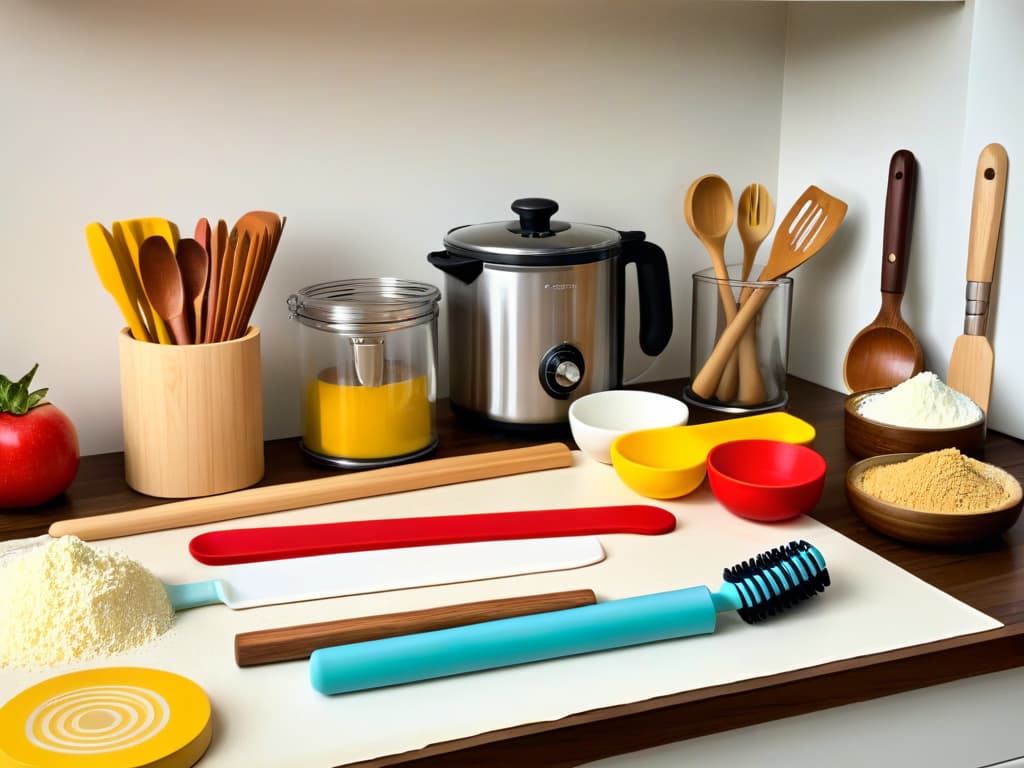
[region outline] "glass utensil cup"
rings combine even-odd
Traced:
[[[682,397],[688,404],[729,413],[752,413],[779,409],[787,403],[786,380],[789,345],[792,293],[792,278],[785,277],[772,281],[718,280],[712,267],[692,274],[692,306],[690,372],[692,377],[697,375],[713,351],[727,324],[722,301],[723,284],[738,302],[742,295],[758,288],[770,289],[769,296],[751,324],[755,340],[758,373],[764,386],[764,396],[756,402],[743,402],[738,393],[729,399],[701,398],[687,384]],[[741,265],[729,265],[730,274],[740,274]],[[753,265],[752,274],[758,274],[763,265]]]
[[[436,412],[437,326],[439,289],[428,284],[390,278],[367,278],[320,283],[301,290],[287,299],[291,318],[299,322],[301,371],[302,449],[315,460],[333,466],[348,468],[381,466],[415,460],[433,452],[437,445]]]

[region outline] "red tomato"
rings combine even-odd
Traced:
[[[45,503],[66,490],[74,479],[79,465],[79,449],[76,431],[70,419],[61,411],[50,403],[34,404],[46,392],[32,393],[32,404],[22,413],[23,407],[14,407],[7,411],[4,403],[0,403],[0,508],[17,508],[32,507]],[[0,376],[0,389],[7,389],[14,395],[14,387],[24,383],[25,391],[32,374],[16,384]],[[26,405],[25,398],[20,398],[20,406]]]

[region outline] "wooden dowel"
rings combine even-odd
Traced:
[[[54,522],[49,529],[50,536],[76,535],[83,540],[97,540],[210,523],[279,511],[542,470],[572,466],[571,450],[564,443],[547,443],[539,445],[484,453],[443,458],[291,483],[256,487],[225,494],[183,500],[138,509]]]
[[[238,666],[242,667],[307,658],[316,649],[413,633],[430,631],[497,619],[578,607],[596,603],[596,597],[592,589],[577,590],[489,600],[417,610],[240,633],[235,636],[235,656]]]

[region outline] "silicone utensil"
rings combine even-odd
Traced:
[[[104,667],[76,671],[46,679],[18,693],[0,708],[0,765],[22,768],[80,768],[91,765],[106,768],[139,768],[146,766],[165,768],[189,768],[200,760],[212,739],[211,705],[207,694],[192,680],[164,670],[135,667]]]
[[[49,527],[50,536],[75,535],[84,540],[96,540],[202,524],[303,507],[543,470],[572,466],[572,453],[563,443],[548,443],[535,446],[437,459],[297,482],[251,488],[232,493],[184,500],[132,510],[58,521]]]
[[[675,516],[662,508],[646,505],[621,505],[615,506],[415,517],[214,531],[201,534],[191,540],[189,550],[197,561],[210,565],[223,565],[337,553],[466,542],[617,533],[656,535],[672,531],[676,524]]]
[[[718,175],[710,174],[700,177],[692,183],[687,192],[684,203],[684,217],[689,227],[704,246],[710,257],[716,277],[719,281],[729,281],[729,275],[725,257],[725,241],[735,217],[732,193],[726,181]],[[739,372],[736,357],[732,356],[725,366],[715,393],[718,400],[729,401],[735,397]],[[728,282],[718,282],[724,316],[727,323],[732,322],[737,314],[736,299]]]
[[[129,288],[133,283],[137,286],[138,279],[132,264],[123,259],[118,259],[112,234],[100,223],[90,223],[85,230],[88,248],[96,271],[102,285],[115,300],[134,338],[140,341],[152,341],[151,337],[140,312],[138,304],[138,291]]]
[[[478,580],[583,567],[604,560],[605,553],[597,537],[584,536],[514,541],[493,541],[358,552],[225,566],[218,569],[218,578],[199,582],[165,585],[173,607],[178,610],[219,603],[238,609],[342,596]]]
[[[173,250],[179,238],[178,229],[174,223],[159,217],[144,218],[115,221],[112,226],[115,243],[123,250],[134,266],[136,275],[141,282],[141,274],[139,266],[139,253],[142,242],[149,237],[156,236],[162,237]],[[170,334],[162,320],[152,309],[142,290],[140,281],[139,295],[140,307],[156,340],[165,344],[171,343]]]
[[[644,496],[660,499],[676,498],[690,493],[700,486],[706,474],[706,460],[711,449],[721,443],[750,439],[770,439],[805,445],[813,443],[817,432],[811,424],[784,412],[772,412],[699,424],[638,431],[621,436],[614,441],[611,448],[612,464],[620,479],[631,489]]]
[[[239,667],[307,658],[315,649],[418,632],[430,631],[497,619],[576,607],[597,603],[593,590],[582,589],[561,592],[488,600],[417,610],[239,633],[235,637],[235,658]]]
[[[772,281],[784,276],[815,255],[833,236],[846,214],[847,204],[813,185],[808,187],[789,211],[776,232],[768,262],[759,275],[758,282]],[[741,296],[742,305],[735,318],[723,332],[710,355],[690,385],[694,393],[708,400],[714,393],[727,361],[749,324],[753,321],[770,294],[770,288],[756,288],[746,296]],[[738,398],[741,402],[754,404],[763,400],[763,393],[746,391],[744,381],[741,376]]]
[[[980,153],[976,171],[971,220],[967,272],[966,310],[963,333],[955,341],[948,369],[948,385],[969,397],[987,413],[990,398],[995,355],[986,334],[989,306],[1005,193],[1008,159],[1006,151],[1000,144],[988,144]]]
[[[915,157],[909,150],[897,150],[890,161],[884,220],[881,283],[881,307],[875,319],[855,336],[848,349],[843,366],[844,383],[851,392],[895,386],[922,371],[924,366],[924,356],[922,346],[899,312],[906,283],[915,195],[917,169]]]
[[[434,631],[319,649],[310,654],[309,676],[313,688],[327,695],[392,685],[713,632],[719,612],[736,611],[746,621],[753,624],[781,612],[825,589],[831,581],[821,553],[805,541],[799,541],[777,548],[725,570],[723,584],[716,593],[703,586],[620,599],[577,608],[505,619]]]

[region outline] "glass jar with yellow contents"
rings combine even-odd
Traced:
[[[392,278],[368,278],[325,282],[306,287],[287,298],[291,318],[298,322],[300,333],[302,432],[302,449],[314,459],[333,466],[348,468],[381,466],[415,460],[431,453],[437,446],[436,413],[437,325],[439,289],[429,284]]]

